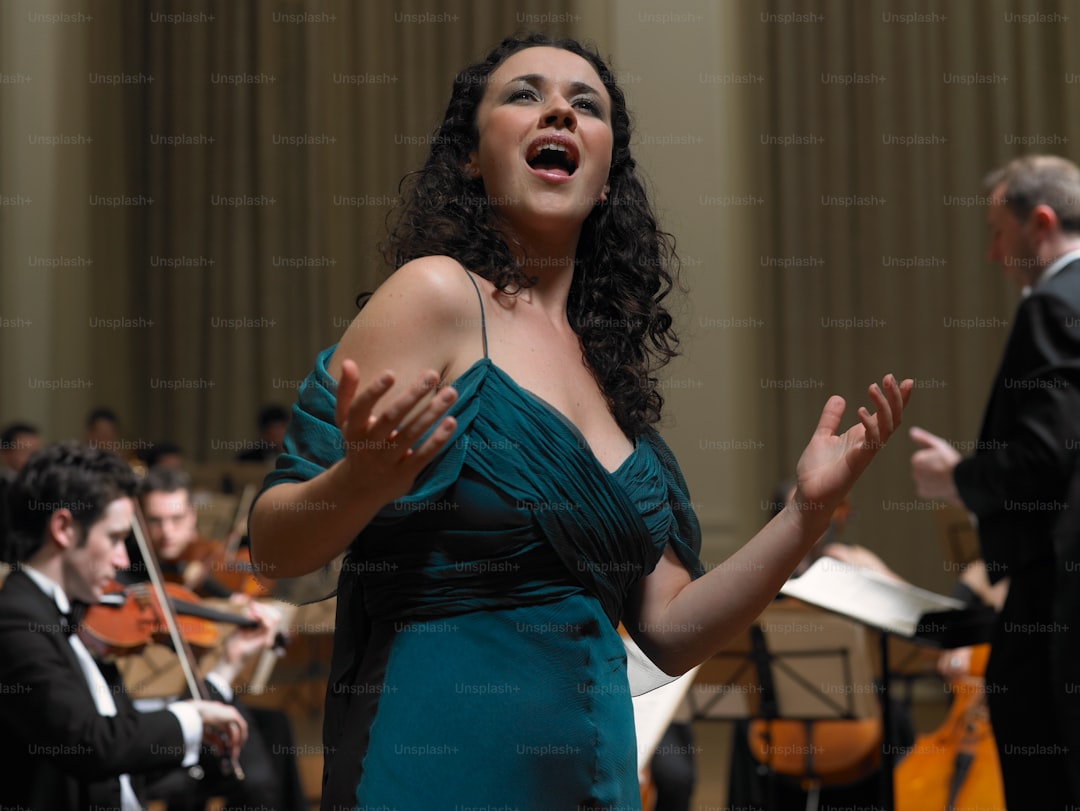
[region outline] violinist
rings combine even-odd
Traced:
[[[272,645],[280,617],[273,608],[254,602],[245,594],[230,590],[234,572],[221,556],[224,543],[200,537],[197,531],[197,519],[188,476],[181,471],[165,468],[152,468],[140,483],[139,496],[150,542],[156,553],[166,579],[174,579],[203,597],[230,598],[245,605],[254,618],[264,620],[262,627],[271,633],[248,632],[238,628],[223,643],[223,655],[209,677],[217,694],[232,699],[231,683],[248,660]],[[295,748],[288,718],[276,710],[238,705],[250,724],[250,740],[241,754],[240,762],[247,777],[241,784],[227,779],[223,785],[194,783],[179,772],[156,786],[155,797],[168,800],[170,809],[187,807],[180,803],[195,797],[205,803],[206,790],[224,793],[248,806],[284,809],[301,807],[303,800],[294,753]]]
[[[79,625],[70,615],[77,605],[95,603],[128,559],[124,542],[130,531],[136,479],[126,464],[108,452],[72,442],[51,445],[34,454],[6,492],[0,546],[6,561],[17,565],[0,591],[0,758],[6,778],[0,782],[0,806],[38,810],[141,809],[140,793],[150,775],[196,764],[203,740],[221,740],[234,757],[247,737],[247,722],[233,706],[215,701],[177,701],[152,714],[138,712],[126,694],[116,667],[95,661],[74,629]]]
[[[224,543],[200,537],[197,530],[197,515],[193,502],[189,476],[179,470],[155,467],[149,471],[140,484],[139,496],[151,543],[157,553],[165,578],[179,582],[203,597],[230,598],[234,592],[218,577],[227,565],[222,555]]]

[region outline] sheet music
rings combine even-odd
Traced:
[[[873,571],[853,566],[824,556],[814,563],[801,577],[789,580],[781,589],[781,593],[876,628],[909,638],[914,637],[921,617],[927,612],[959,610],[965,607],[960,601],[889,578]]]
[[[632,697],[633,704],[638,755],[639,775],[647,768],[657,747],[690,688],[697,674],[699,666],[674,680],[644,694]],[[641,652],[631,638],[623,637],[624,645],[630,650]]]

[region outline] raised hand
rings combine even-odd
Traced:
[[[953,471],[962,456],[947,440],[918,427],[912,427],[909,432],[909,437],[921,448],[912,455],[911,462],[912,476],[915,482],[917,494],[921,497],[931,499],[940,499],[958,506],[963,506],[953,479]]]
[[[837,433],[847,404],[842,397],[834,396],[827,401],[813,435],[797,464],[796,508],[827,524],[828,518],[872,460],[900,425],[903,412],[914,385],[910,378],[899,384],[891,373],[883,379],[881,386],[873,383],[867,391],[876,409],[872,415],[865,406],[858,409],[859,422],[842,434]]]
[[[456,390],[449,387],[437,389],[439,376],[433,371],[426,371],[402,393],[389,400],[387,395],[394,383],[394,374],[387,370],[361,389],[356,363],[345,359],[337,392],[336,421],[342,435],[345,464],[349,470],[349,478],[366,492],[377,494],[387,503],[406,494],[422,469],[449,441],[456,427],[456,420],[444,414],[457,398]],[[437,426],[420,446],[413,447],[436,422]]]

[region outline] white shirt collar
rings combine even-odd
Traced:
[[[1080,248],[1076,248],[1063,254],[1046,267],[1033,285],[1024,287],[1023,294],[1026,298],[1034,289],[1044,283],[1059,272],[1065,267],[1074,261],[1080,260]]]
[[[67,614],[70,610],[70,602],[62,587],[52,579],[29,564],[23,563],[19,568],[28,575],[46,595],[53,599],[61,612]]]

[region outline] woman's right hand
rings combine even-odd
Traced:
[[[438,388],[439,376],[433,369],[423,372],[411,386],[393,400],[384,399],[396,380],[392,371],[385,371],[361,388],[355,361],[347,359],[342,362],[341,378],[338,383],[335,418],[342,437],[344,454],[343,461],[348,481],[364,493],[379,494],[385,504],[406,494],[421,471],[448,443],[456,429],[456,419],[444,414],[457,399],[457,391],[451,387]],[[420,446],[415,445],[436,422],[436,427]]]

